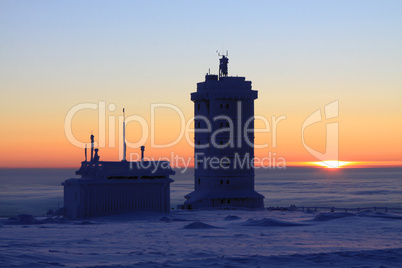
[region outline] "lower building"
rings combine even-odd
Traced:
[[[73,219],[81,219],[100,216],[139,211],[149,211],[170,212],[170,185],[173,181],[169,176],[175,174],[168,161],[145,161],[133,162],[123,161],[119,162],[103,161],[98,161],[97,150],[96,151],[95,157],[90,161],[86,161],[82,162],[81,168],[75,173],[82,178],[72,178],[67,180],[62,183],[64,187],[64,213],[66,218]]]

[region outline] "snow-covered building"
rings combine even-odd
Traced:
[[[61,184],[64,186],[64,201],[65,217],[72,219],[80,219],[99,216],[138,211],[151,211],[170,212],[170,183],[174,181],[168,176],[175,174],[168,161],[144,161],[132,162],[124,160],[119,162],[107,161],[99,161],[98,149],[93,148],[94,140],[91,134],[91,157],[90,161],[82,161],[80,169],[75,173],[82,178],[74,178],[68,179]],[[144,147],[142,147],[142,158],[143,160]]]
[[[223,55],[220,61],[219,75],[206,74],[205,81],[197,84],[197,91],[191,94],[191,99],[194,103],[195,154],[194,159],[195,172],[194,179],[194,191],[185,196],[184,207],[190,209],[216,207],[229,207],[262,208],[264,196],[254,191],[254,168],[253,164],[254,152],[254,101],[258,96],[258,91],[252,90],[251,81],[246,81],[244,77],[238,77],[228,76],[228,57]]]

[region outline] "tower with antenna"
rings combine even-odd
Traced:
[[[263,208],[263,202],[264,196],[254,191],[254,168],[253,164],[254,154],[254,100],[258,98],[258,92],[251,87],[251,81],[246,81],[244,77],[238,77],[228,76],[228,56],[227,51],[225,56],[220,54],[219,75],[206,74],[204,82],[197,83],[197,91],[191,94],[191,99],[194,103],[194,142],[194,191],[185,196],[184,208],[192,209],[218,207]]]

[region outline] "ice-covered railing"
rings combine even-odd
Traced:
[[[274,210],[289,211],[305,211],[316,212],[321,211],[340,212],[338,211],[347,212],[358,212],[368,210],[376,211],[393,212],[402,212],[402,208],[394,207],[379,207],[375,206],[371,207],[362,207],[352,208],[330,207],[308,206],[300,206],[292,205],[288,207],[266,207],[265,210],[270,210],[270,211]]]
[[[267,207],[263,209],[249,209],[230,206],[226,205],[227,206],[223,205],[219,207],[209,208],[212,210],[240,210],[238,209],[245,210],[257,210],[280,211],[294,211],[317,212],[359,212],[368,210],[382,212],[391,212],[402,213],[402,207],[380,207],[376,206],[370,207],[363,207],[351,208],[352,207],[345,208],[339,207],[317,206],[300,206],[292,205],[288,207],[275,206]],[[183,205],[178,205],[177,208],[179,210],[186,210],[187,208]]]

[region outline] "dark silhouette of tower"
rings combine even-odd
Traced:
[[[254,169],[253,165],[254,151],[254,101],[258,96],[258,91],[252,90],[250,81],[246,81],[244,77],[228,77],[228,56],[221,56],[218,75],[206,74],[204,82],[197,83],[197,91],[191,94],[191,99],[194,103],[195,125],[195,153],[194,157],[195,165],[194,191],[186,196],[185,207],[190,208],[229,207],[263,208],[263,196],[254,190]]]

